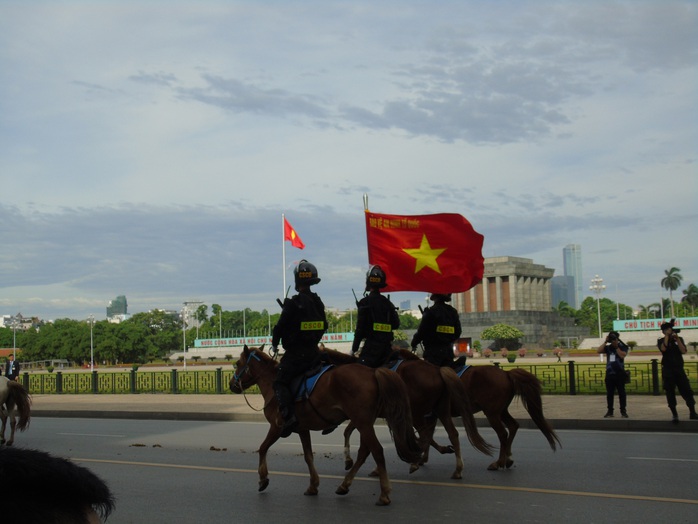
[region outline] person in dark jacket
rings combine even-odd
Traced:
[[[619,332],[611,331],[607,336],[605,340],[597,349],[597,353],[606,355],[606,362],[605,383],[607,398],[607,411],[604,417],[609,418],[614,416],[614,399],[615,391],[618,391],[620,411],[622,418],[628,418],[627,409],[627,397],[625,387],[625,375],[624,360],[629,351],[628,346],[620,340]]]
[[[327,327],[325,307],[319,296],[310,290],[311,286],[321,282],[316,267],[306,260],[301,260],[294,270],[295,290],[299,292],[289,299],[285,299],[280,317],[273,330],[272,339],[272,350],[276,356],[280,341],[285,351],[279,364],[273,386],[281,415],[284,421],[282,428],[281,437],[285,438],[297,429],[298,423],[294,410],[294,400],[290,385],[293,378],[303,373],[318,363],[320,356],[318,345]]]
[[[380,290],[386,286],[386,274],[379,265],[372,265],[366,275],[366,284],[365,291],[369,292],[357,304],[358,309],[357,320],[352,348],[352,355],[358,354],[361,342],[363,342],[360,352],[359,362],[370,367],[376,368],[384,364],[388,359],[392,351],[393,331],[399,328],[400,322],[397,309],[387,297],[381,294]]]
[[[420,341],[424,347],[424,360],[439,366],[454,366],[454,344],[461,334],[462,330],[458,312],[451,305],[447,304],[451,299],[451,294],[431,294],[430,299],[435,303],[424,310],[421,322],[411,342],[412,351],[415,351]]]
[[[698,421],[698,413],[696,413],[694,395],[684,368],[683,354],[687,354],[687,349],[683,339],[674,329],[674,319],[670,322],[666,322],[661,325],[663,337],[657,340],[657,346],[662,354],[661,364],[663,384],[669,408],[672,414],[672,422],[676,425],[679,421],[678,414],[676,409],[677,403],[675,390],[678,389],[689,410],[689,419]]]
[[[8,379],[12,380],[16,380],[20,373],[20,369],[21,367],[19,363],[15,361],[14,355],[10,354],[7,362],[5,368],[5,375]]]

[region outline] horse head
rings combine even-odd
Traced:
[[[230,390],[235,393],[241,393],[246,389],[253,385],[257,384],[260,374],[260,368],[265,367],[275,368],[275,362],[267,355],[263,352],[264,344],[258,348],[251,348],[244,344],[243,350],[235,366],[235,372],[229,383]]]

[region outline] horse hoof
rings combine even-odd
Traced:
[[[491,471],[497,471],[499,468],[497,462],[490,464],[487,469]]]
[[[346,461],[345,462],[345,469],[346,471],[350,470],[353,466],[353,460],[348,460]]]
[[[388,497],[380,497],[376,503],[377,506],[385,506],[390,505],[391,501]]]
[[[506,468],[508,469],[512,467],[514,462],[513,460],[507,460],[506,464]]]
[[[411,474],[418,470],[419,469],[419,465],[413,464],[410,466],[409,473]]]
[[[258,490],[259,492],[263,491],[268,487],[269,483],[269,479],[264,479],[259,482],[259,486]]]
[[[318,495],[318,490],[315,488],[308,488],[304,493],[304,495],[309,496],[314,496]]]
[[[369,473],[369,477],[379,477],[379,474],[377,469],[376,469]]]
[[[447,445],[442,452],[442,454],[451,454],[455,453],[455,450],[453,446],[451,445]]]
[[[454,472],[451,477],[451,479],[461,480],[462,478],[462,474],[459,472]]]
[[[348,494],[349,490],[348,488],[342,485],[341,485],[336,489],[335,493],[339,495],[344,495]]]

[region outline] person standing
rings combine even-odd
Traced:
[[[8,379],[16,381],[19,375],[21,366],[18,362],[15,362],[14,354],[10,354],[7,362],[5,368],[5,375]]]
[[[311,286],[321,282],[316,267],[306,260],[301,260],[294,269],[295,289],[298,293],[289,299],[285,299],[279,319],[273,330],[272,339],[272,351],[277,355],[280,341],[285,351],[280,361],[273,387],[281,415],[284,421],[281,432],[281,438],[288,437],[298,427],[298,421],[295,415],[293,392],[289,389],[292,379],[313,367],[321,359],[318,345],[327,327],[325,307],[319,296],[310,290]]]
[[[460,320],[457,310],[447,303],[451,301],[451,294],[433,294],[429,297],[435,304],[425,309],[419,326],[411,342],[412,351],[415,351],[418,344],[422,341],[424,348],[424,360],[439,366],[454,366],[454,349],[453,345],[460,336],[462,331]],[[459,364],[464,363],[464,358],[460,357]]]
[[[397,309],[388,298],[381,294],[380,290],[386,286],[386,274],[379,265],[372,265],[367,272],[365,291],[369,293],[357,303],[358,310],[356,327],[351,351],[352,355],[356,355],[362,341],[365,341],[360,351],[359,362],[370,367],[376,368],[384,364],[388,359],[392,351],[393,331],[399,328],[400,322]]]
[[[689,419],[698,421],[698,416],[696,412],[694,395],[684,368],[683,354],[687,354],[687,349],[683,339],[674,328],[674,320],[661,324],[661,330],[664,336],[657,341],[657,346],[662,354],[661,364],[663,384],[669,408],[672,414],[672,422],[677,425],[679,420],[676,408],[677,402],[675,391],[677,387],[689,410]]]
[[[624,359],[629,351],[627,345],[620,340],[618,332],[610,331],[605,340],[597,349],[597,353],[606,355],[606,366],[605,381],[607,405],[607,411],[604,418],[614,417],[614,398],[615,392],[617,389],[619,400],[621,417],[628,418],[627,409],[627,397],[625,389],[625,378]]]

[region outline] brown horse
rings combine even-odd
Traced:
[[[461,376],[461,381],[464,385],[472,405],[472,413],[483,412],[500,441],[500,451],[498,459],[488,466],[489,471],[513,466],[512,451],[512,443],[520,425],[507,410],[515,396],[520,397],[524,407],[547,440],[552,450],[556,451],[556,444],[561,446],[561,442],[548,420],[544,417],[541,394],[542,387],[537,377],[528,371],[518,368],[505,371],[496,366],[469,366]],[[442,453],[444,448],[432,440],[432,446]]]
[[[0,444],[13,445],[15,432],[16,428],[23,432],[27,428],[30,422],[31,401],[31,397],[20,383],[9,379],[4,376],[0,376],[0,417],[2,421],[2,426],[0,430]],[[9,440],[5,441],[5,431],[8,418],[10,419],[10,426],[11,430]],[[17,412],[19,415],[19,423],[16,418]]]
[[[359,364],[333,367],[318,379],[311,397],[305,401],[297,402],[295,410],[299,423],[298,433],[303,447],[304,457],[310,473],[310,483],[305,495],[316,495],[318,491],[319,477],[314,465],[310,431],[331,429],[348,419],[357,427],[361,435],[360,446],[356,462],[335,492],[342,495],[347,493],[358,470],[370,453],[376,462],[379,474],[381,491],[377,505],[390,505],[390,482],[387,474],[383,449],[374,431],[374,425],[377,415],[385,418],[394,440],[398,456],[410,464],[418,459],[420,450],[412,425],[406,386],[396,373],[383,369],[375,370]],[[277,363],[262,351],[263,347],[256,349],[245,346],[236,366],[236,371],[230,382],[232,392],[240,393],[254,384],[258,384],[265,402],[264,413],[270,425],[268,432],[259,449],[259,491],[266,489],[269,483],[266,458],[268,450],[280,437],[282,423],[272,385],[276,374]]]
[[[428,461],[428,449],[434,433],[437,420],[441,422],[448,435],[451,446],[439,449],[441,453],[456,453],[456,468],[450,478],[461,479],[463,467],[458,433],[451,416],[452,411],[463,418],[466,433],[471,444],[480,451],[488,455],[492,455],[492,448],[479,434],[469,401],[464,388],[455,372],[449,368],[441,368],[420,359],[411,359],[400,362],[395,371],[408,386],[409,398],[414,426],[420,437],[420,446],[423,453],[419,461],[411,464],[410,474]],[[328,361],[335,363],[348,363],[358,361],[355,357],[329,349],[324,349]],[[345,446],[345,468],[350,469],[353,464],[350,453],[350,437],[355,428],[350,421],[344,432]]]

